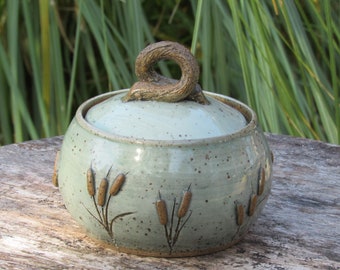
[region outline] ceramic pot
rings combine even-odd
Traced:
[[[201,90],[197,84],[199,67],[189,51],[179,44],[171,42],[159,42],[151,45],[141,52],[136,61],[136,73],[139,81],[129,89],[111,92],[93,98],[83,103],[79,108],[65,135],[61,150],[56,159],[54,183],[58,185],[66,207],[76,221],[94,238],[119,251],[148,256],[175,257],[200,255],[222,250],[238,242],[244,235],[263,209],[269,195],[271,184],[272,156],[255,114],[247,105],[228,97]],[[161,59],[171,59],[178,63],[182,71],[181,80],[177,81],[165,78],[154,71],[152,65]]]

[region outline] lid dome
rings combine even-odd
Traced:
[[[115,95],[108,99],[90,108],[87,112],[85,118],[88,123],[100,130],[113,135],[138,139],[149,140],[187,140],[202,139],[229,135],[238,131],[246,126],[246,120],[242,113],[231,107],[211,97],[207,97],[210,105],[203,105],[193,101],[184,101],[173,103],[154,101],[137,101],[123,102],[122,99],[125,93]]]

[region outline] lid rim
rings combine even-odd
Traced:
[[[249,107],[243,103],[230,97],[206,91],[204,91],[204,94],[213,98],[233,108],[241,113],[245,118],[247,122],[245,126],[236,132],[229,134],[204,138],[195,139],[173,140],[159,140],[145,139],[133,137],[129,137],[113,134],[99,129],[88,122],[85,117],[89,109],[115,95],[121,94],[129,91],[129,88],[115,91],[102,94],[94,97],[81,104],[76,113],[75,118],[79,125],[87,131],[97,136],[113,141],[133,144],[154,145],[163,146],[172,145],[177,146],[186,145],[203,144],[221,142],[229,141],[235,138],[245,137],[256,128],[258,124],[255,112]]]

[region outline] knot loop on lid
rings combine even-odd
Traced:
[[[144,100],[152,100],[168,102],[178,102],[185,99],[195,101],[201,104],[209,104],[209,102],[204,95],[200,86],[197,82],[199,77],[199,67],[197,61],[188,49],[181,45],[175,42],[165,41],[152,44],[141,51],[136,60],[135,67],[136,76],[139,80],[130,89],[127,95],[123,97],[123,101]],[[181,69],[182,75],[180,80],[176,80],[165,77],[159,74],[154,70],[153,65],[162,59],[175,61]]]

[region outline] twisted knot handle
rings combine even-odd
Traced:
[[[204,95],[200,86],[197,82],[199,78],[199,67],[197,61],[187,48],[175,42],[165,41],[152,44],[141,51],[136,60],[135,65],[135,69],[136,75],[139,81],[133,84],[126,96],[123,97],[123,101],[144,100],[153,100],[167,102],[178,102],[185,99],[195,101],[201,104],[209,104],[209,102]],[[179,65],[182,74],[180,80],[176,80],[165,77],[156,72],[153,67],[159,60],[173,60]]]

